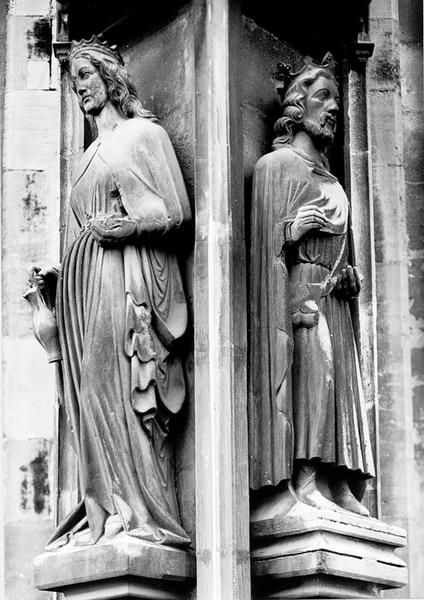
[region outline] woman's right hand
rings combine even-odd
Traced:
[[[291,241],[298,241],[304,234],[311,230],[323,228],[329,221],[327,218],[323,209],[316,205],[306,205],[299,208],[295,218],[291,225]]]
[[[57,268],[53,266],[45,268],[41,268],[35,265],[30,271],[29,276],[29,281],[30,285],[35,286],[40,290],[48,306],[52,309],[55,303],[57,283],[59,272]]]
[[[99,245],[105,248],[118,248],[135,242],[137,238],[137,225],[136,221],[128,216],[124,216],[119,214],[114,214],[104,217],[99,217],[93,220],[91,227],[91,231],[92,235]]]

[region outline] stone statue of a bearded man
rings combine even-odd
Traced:
[[[278,136],[274,143],[274,151],[262,157],[255,167],[252,207],[250,392],[249,403],[249,430],[251,487],[255,490],[274,485],[274,494],[284,486],[296,500],[320,508],[346,510],[368,517],[369,512],[361,502],[365,479],[375,475],[360,374],[355,331],[351,315],[352,303],[360,291],[361,279],[353,260],[349,202],[337,178],[330,173],[326,153],[334,140],[339,103],[339,93],[333,71],[334,65],[331,55],[326,55],[321,66],[308,61],[299,73],[290,73],[286,65],[280,64],[275,80],[283,102],[283,115],[274,126]]]

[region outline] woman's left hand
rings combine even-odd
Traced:
[[[136,221],[127,216],[123,216],[118,214],[114,214],[104,217],[98,217],[93,220],[91,226],[91,233],[99,245],[105,248],[118,248],[130,243],[134,243],[137,238],[137,226]]]
[[[361,290],[363,277],[357,267],[353,267],[349,265],[349,266],[344,269],[340,275],[338,275],[336,284],[334,288],[338,295],[343,297],[347,299],[353,298],[358,296]]]

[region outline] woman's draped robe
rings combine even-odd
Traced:
[[[81,491],[92,535],[95,539],[101,532],[106,518],[118,513],[124,528],[130,534],[150,541],[174,545],[191,543],[180,522],[167,440],[170,417],[179,411],[184,400],[185,386],[181,362],[173,350],[173,345],[185,332],[187,321],[186,301],[176,257],[151,243],[143,246],[143,232],[139,244],[116,249],[103,249],[92,237],[89,227],[91,219],[112,213],[127,214],[140,223],[160,221],[159,216],[164,215],[171,230],[190,218],[190,210],[182,175],[169,138],[160,126],[144,119],[136,118],[124,122],[102,140],[96,140],[85,152],[73,188],[66,229],[66,249],[58,287],[57,310],[59,333],[63,357],[65,404],[72,426],[78,460]]]
[[[259,159],[256,165],[253,184],[251,246],[250,316],[251,330],[249,382],[249,431],[250,485],[253,490],[291,479],[294,459],[317,459],[333,465],[346,467],[360,477],[375,475],[365,408],[357,350],[349,303],[332,290],[334,279],[349,262],[349,206],[345,193],[335,177],[326,168],[287,145]],[[319,231],[308,232],[296,243],[290,243],[286,236],[287,226],[292,222],[299,208],[312,203],[323,208],[330,223]],[[318,324],[310,328],[300,327],[292,330],[292,314],[298,311],[307,312],[307,300],[314,300],[319,308]]]

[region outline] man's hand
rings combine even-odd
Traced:
[[[315,205],[307,205],[299,208],[295,218],[291,226],[291,241],[298,241],[304,234],[311,230],[323,228],[329,221],[327,218],[323,209]]]
[[[340,275],[338,275],[334,290],[339,296],[348,299],[356,297],[359,295],[361,289],[363,277],[359,271],[356,267],[349,266],[344,269]]]
[[[301,327],[308,328],[312,328],[318,324],[319,316],[319,310],[316,302],[312,300],[307,300],[297,311],[292,314],[292,323],[294,329]]]
[[[105,248],[118,248],[130,243],[134,243],[137,237],[137,225],[135,221],[129,217],[116,214],[105,217],[100,217],[93,220],[91,227],[91,233],[99,245]]]

